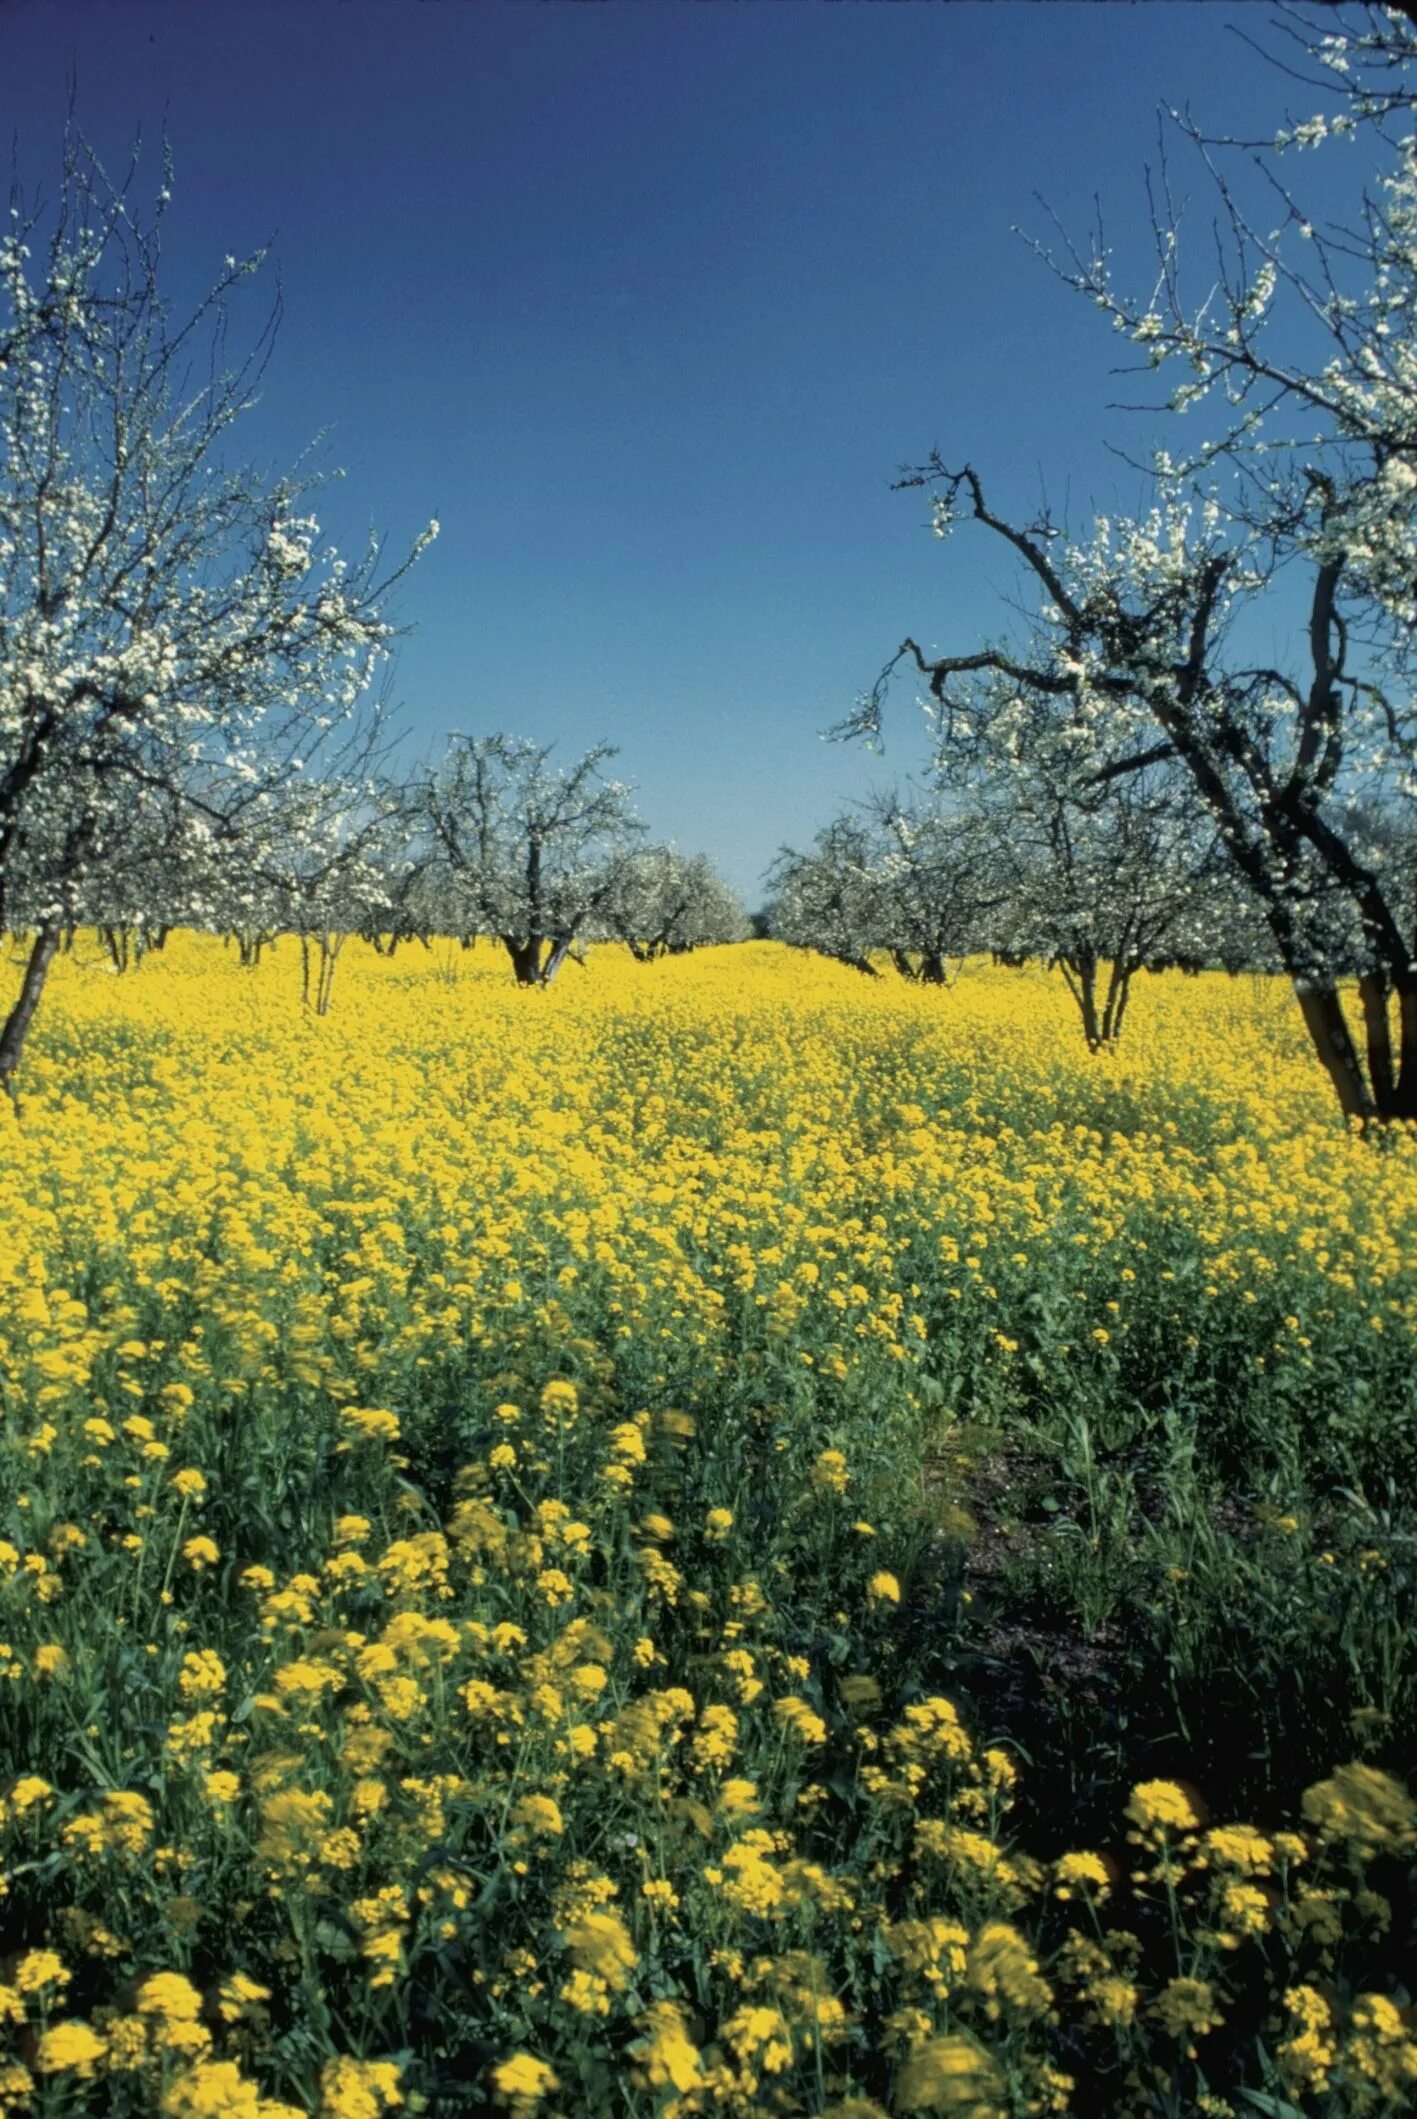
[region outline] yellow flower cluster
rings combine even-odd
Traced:
[[[1162,980],[1125,1056],[1089,1059],[1046,980],[978,968],[948,994],[883,990],[763,944],[645,968],[610,950],[547,995],[510,992],[490,951],[351,959],[334,1015],[303,1018],[282,944],[249,972],[213,938],[180,935],[121,980],[65,958],[16,1113],[0,1107],[0,1733],[13,1776],[0,1790],[6,1930],[24,1941],[0,1966],[0,2111],[370,2119],[447,2103],[529,2114],[1009,2113],[1096,2109],[1165,2071],[1178,2108],[1275,1959],[1257,2092],[1352,2096],[1355,2109],[1400,2112],[1417,2076],[1417,2048],[1399,1998],[1341,1983],[1383,1910],[1369,1868],[1413,1851],[1411,1799],[1373,1764],[1341,1765],[1307,1794],[1299,1832],[1207,1823],[1198,1794],[1169,1780],[1140,1783],[1109,1847],[1036,1858],[1009,1835],[1018,1768],[941,1682],[921,1620],[919,1443],[942,1402],[1004,1413],[1045,1375],[1150,1361],[1233,1384],[1235,1355],[1295,1382],[1363,1337],[1372,1376],[1409,1360],[1417,1305],[1417,1156],[1402,1139],[1380,1156],[1340,1131],[1258,995],[1215,981]]]

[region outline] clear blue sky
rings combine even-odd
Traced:
[[[0,122],[26,179],[53,174],[71,64],[82,127],[116,161],[140,121],[153,149],[165,118],[177,165],[168,254],[174,286],[195,288],[224,255],[275,237],[286,316],[248,444],[258,460],[283,466],[321,428],[347,477],[321,511],[327,530],[356,541],[372,521],[402,544],[435,512],[443,534],[405,585],[396,686],[417,754],[450,730],[510,729],[576,750],[608,738],[655,834],[710,853],[753,902],[777,845],[805,841],[843,799],[920,762],[911,688],[903,683],[885,765],[820,741],[908,630],[938,649],[969,646],[998,621],[1010,570],[981,540],[933,540],[921,496],[888,491],[897,467],[935,447],[975,461],[1006,508],[1048,499],[1073,522],[1136,498],[1136,481],[1103,450],[1105,434],[1143,454],[1144,427],[1105,407],[1135,390],[1108,376],[1118,346],[1094,311],[1052,279],[1010,227],[1047,232],[1038,192],[1081,237],[1100,193],[1119,259],[1146,259],[1142,166],[1155,155],[1157,103],[1191,103],[1210,127],[1263,135],[1317,104],[1247,50],[1233,24],[1263,39],[1268,10],[1217,5],[480,5],[454,0],[0,0]],[[1208,221],[1206,187],[1188,171],[1184,186]]]

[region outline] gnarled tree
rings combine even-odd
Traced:
[[[1017,520],[995,509],[974,466],[932,458],[900,482],[929,491],[940,535],[964,522],[1005,544],[1034,583],[1038,615],[1024,640],[928,656],[908,637],[848,726],[873,730],[891,674],[903,661],[925,679],[945,763],[959,740],[1005,729],[1022,702],[1071,747],[1078,779],[1101,790],[1165,764],[1182,776],[1195,817],[1214,831],[1292,982],[1309,1036],[1344,1113],[1363,1120],[1417,1117],[1417,906],[1394,846],[1411,843],[1417,792],[1417,712],[1412,705],[1414,587],[1417,571],[1417,30],[1387,9],[1295,29],[1315,79],[1337,97],[1338,111],[1286,129],[1269,147],[1278,155],[1347,135],[1368,150],[1350,227],[1328,228],[1306,213],[1263,155],[1259,200],[1278,201],[1278,227],[1265,227],[1231,175],[1225,150],[1261,144],[1210,141],[1185,125],[1218,190],[1223,238],[1218,281],[1209,255],[1192,289],[1166,180],[1155,213],[1157,280],[1140,300],[1117,291],[1101,238],[1085,258],[1070,245],[1059,270],[1143,350],[1148,367],[1185,371],[1166,402],[1175,414],[1205,405],[1210,425],[1187,461],[1155,460],[1155,507],[1139,520],[1098,522],[1091,537],[1075,542],[1046,516]],[[1265,614],[1291,633],[1291,650],[1263,662],[1235,645]],[[1343,982],[1357,977],[1361,1029],[1350,1020]],[[1285,624],[1300,597],[1303,619]]]

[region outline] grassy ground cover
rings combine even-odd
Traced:
[[[1208,2112],[1403,2113],[1417,2100],[1411,1879],[1417,1819],[1399,1769],[1416,1751],[1417,1139],[1363,1142],[1336,1126],[1281,991],[1262,981],[1164,976],[1140,987],[1120,1054],[1089,1058],[1065,993],[1042,974],[972,967],[953,991],[924,993],[754,944],[643,967],[605,949],[547,993],[518,994],[490,950],[345,951],[329,1018],[303,1015],[293,943],[246,972],[216,940],[180,934],[132,975],[112,977],[84,938],[57,971],[15,1115],[0,1109],[0,1737],[4,1759],[0,2105],[21,2114],[552,2113]]]

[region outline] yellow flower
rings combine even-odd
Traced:
[[[500,2100],[529,2109],[560,2087],[559,2078],[548,2064],[524,2052],[519,2052],[495,2067],[492,2072],[493,2085]]]
[[[1112,1885],[1107,1863],[1097,1854],[1089,1852],[1072,1852],[1061,1857],[1054,1865],[1055,1884],[1054,1895],[1063,1901],[1071,1898],[1079,1885],[1101,1900],[1107,1896]]]
[[[261,2096],[256,2084],[242,2075],[236,2062],[210,2061],[185,2070],[166,2091],[161,2108],[167,2119],[305,2119],[296,2108]]]
[[[720,2033],[742,2062],[767,2074],[780,2073],[792,2065],[793,2045],[791,2030],[781,2013],[776,2008],[749,2005],[740,2009],[724,2022]]]
[[[1202,1843],[1203,1855],[1215,1864],[1236,1869],[1247,1875],[1265,1875],[1272,1869],[1275,1853],[1275,1843],[1249,1826],[1219,1826],[1206,1831]]]
[[[50,1989],[55,1997],[70,1983],[71,1975],[58,1955],[51,1949],[29,1950],[19,1961],[12,1975],[13,1985],[20,1994],[41,1995]]]
[[[359,2060],[347,2055],[326,2062],[321,2075],[320,2119],[380,2119],[380,2114],[405,2102],[398,2086],[400,2070],[398,2063]]]
[[[562,1835],[565,1829],[562,1813],[559,1806],[552,1798],[542,1795],[529,1795],[518,1800],[512,1812],[515,1821],[529,1831],[543,1836],[554,1837]]]
[[[1310,1985],[1296,1985],[1288,1989],[1283,1997],[1290,2020],[1288,2035],[1276,2046],[1276,2058],[1288,2089],[1301,2093],[1320,2094],[1329,2086],[1329,2073],[1337,2056],[1337,2042],[1333,2035],[1332,2017],[1328,2002]]]
[[[1244,1939],[1265,1934],[1271,1923],[1272,1911],[1269,1899],[1264,1892],[1250,1882],[1232,1881],[1224,1886],[1219,1897],[1218,1916],[1223,1923],[1223,1932],[1217,1937],[1223,1947],[1236,1947]]]
[[[775,1718],[803,1744],[818,1745],[826,1742],[827,1730],[824,1721],[806,1702],[795,1696],[788,1696],[776,1702],[774,1709]]]
[[[900,1585],[895,1575],[883,1570],[872,1575],[867,1585],[867,1594],[870,1601],[895,1604],[899,1604],[901,1597]]]
[[[227,1683],[227,1670],[220,1658],[210,1649],[187,1653],[184,1657],[178,1681],[179,1691],[185,1700],[212,1698],[220,1694]]]
[[[1187,1792],[1177,1782],[1157,1780],[1135,1786],[1126,1807],[1126,1814],[1146,1837],[1164,1838],[1168,1832],[1188,1833],[1198,1829],[1200,1822]]]
[[[1004,1921],[985,1924],[974,1938],[969,1953],[967,1974],[970,1986],[984,1999],[985,2014],[993,2020],[1004,2008],[1025,2018],[1045,2015],[1052,2002],[1052,1991],[1040,1975],[1037,1959],[1018,1930]]]
[[[1197,2049],[1195,2041],[1219,2026],[1223,2020],[1212,1986],[1206,1981],[1190,1977],[1178,1977],[1170,1980],[1154,2002],[1153,2011],[1167,2033],[1182,2046],[1188,2056],[1194,2057]]]
[[[90,2079],[106,2053],[105,2042],[86,2023],[75,2020],[61,2023],[45,2031],[39,2039],[33,2064],[40,2074],[71,2072],[80,2080]]]
[[[1004,2088],[996,2065],[988,2054],[962,2034],[929,2038],[908,2054],[897,2080],[895,2103],[899,2111],[935,2111],[973,2116],[992,2111]]]
[[[55,1791],[51,1784],[39,1776],[27,1775],[21,1777],[10,1791],[7,1799],[8,1807],[17,1815],[24,1815],[32,1808],[53,1798]]]
[[[563,1930],[563,1938],[575,1969],[588,1973],[611,1989],[618,1991],[628,1985],[630,1975],[639,1960],[628,1931],[618,1914],[607,1910],[591,1910]]]
[[[849,1482],[847,1459],[839,1449],[830,1448],[819,1453],[814,1463],[812,1473],[813,1484],[821,1490],[839,1495],[845,1493]]]
[[[401,1430],[397,1416],[385,1408],[344,1407],[341,1413],[342,1422],[361,1440],[395,1441],[399,1438]]]
[[[648,2083],[653,2088],[670,2088],[681,2096],[687,2096],[702,2087],[704,2080],[702,2055],[690,2036],[682,2009],[673,2000],[661,2000],[651,2005],[644,2018],[645,2034],[631,2050],[642,2062]]]
[[[137,1989],[136,2006],[139,2014],[159,2016],[170,2022],[195,2020],[200,2014],[202,2006],[201,1996],[184,1976],[174,1973],[161,1973],[150,1976]]]
[[[226,2022],[237,2022],[253,2016],[263,2017],[262,2004],[270,1999],[271,1989],[242,1973],[238,1972],[223,1979],[220,1986],[219,2013]]]
[[[207,1567],[215,1565],[220,1558],[219,1548],[211,1538],[204,1536],[195,1536],[184,1543],[182,1550],[184,1558],[195,1572],[200,1572]]]
[[[1403,1855],[1417,1847],[1417,1806],[1404,1786],[1390,1776],[1361,1762],[1338,1767],[1332,1777],[1309,1788],[1303,1798],[1303,1814],[1323,1838],[1344,1841],[1364,1860],[1381,1855]]]
[[[193,1466],[174,1472],[171,1482],[175,1490],[183,1499],[201,1501],[207,1493],[207,1482],[202,1472]]]

